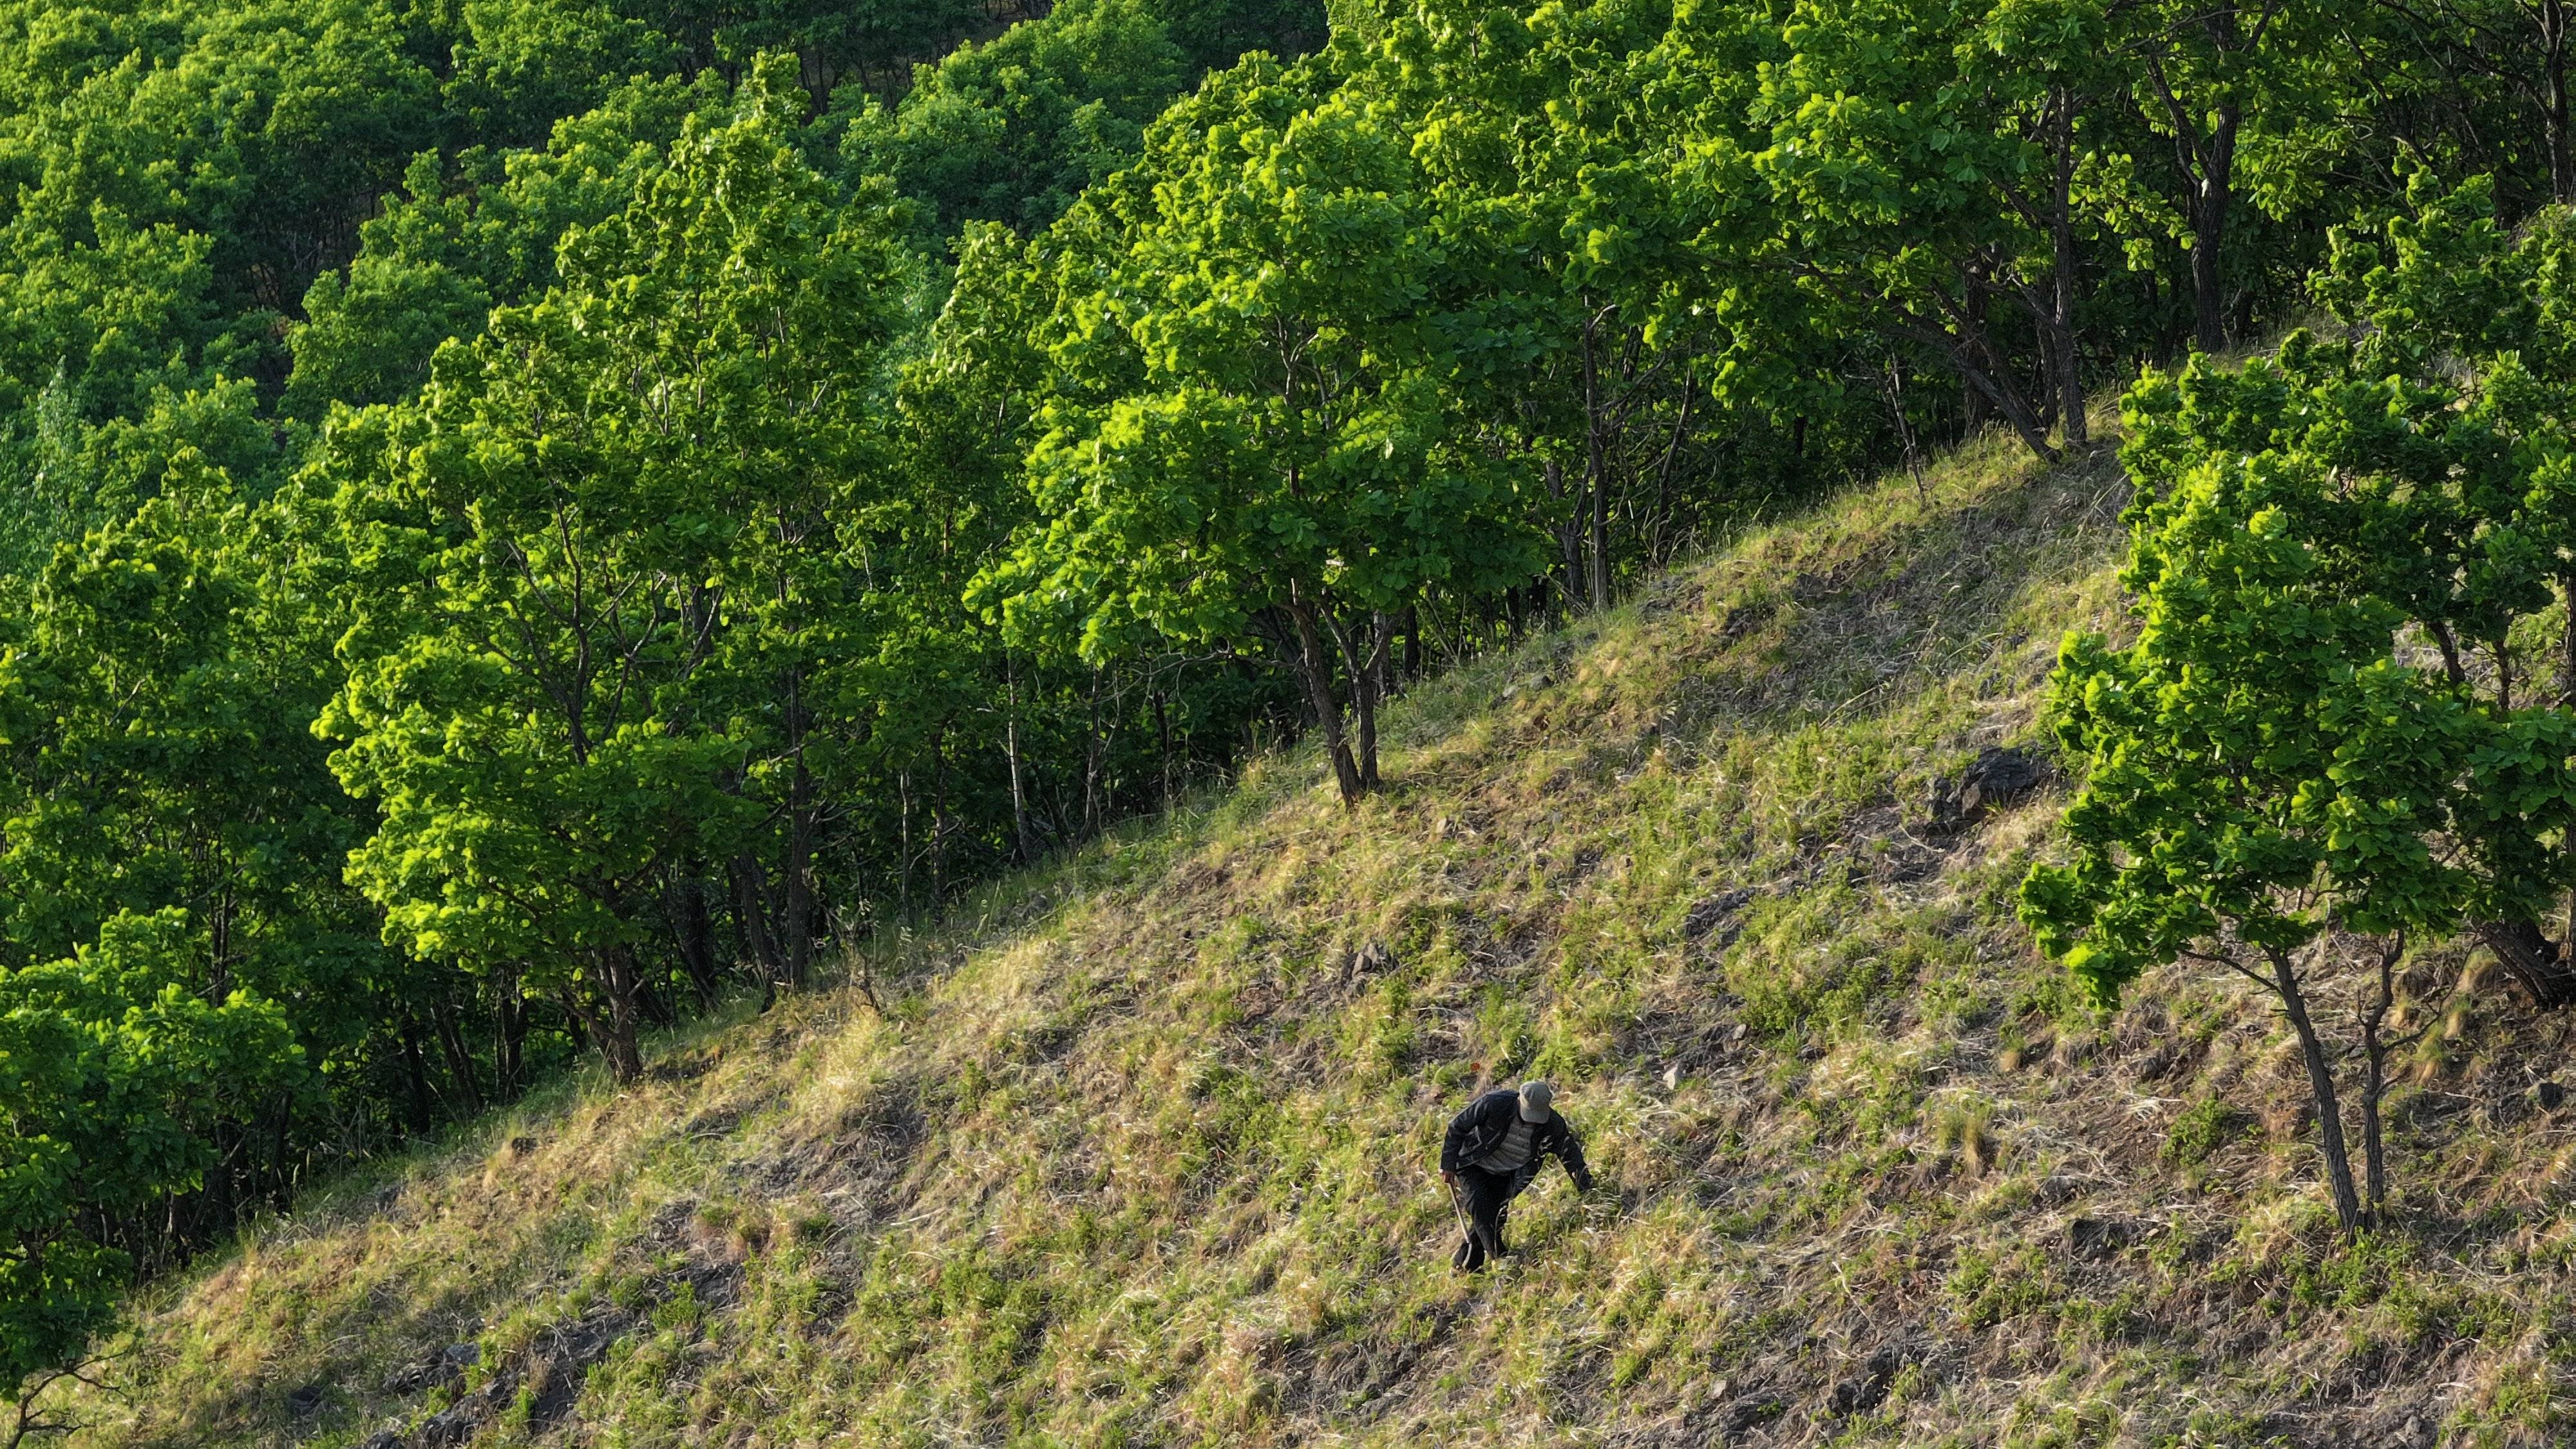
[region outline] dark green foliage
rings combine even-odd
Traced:
[[[573,226],[591,226],[624,208],[687,117],[720,102],[720,89],[657,79],[622,86],[598,109],[561,121],[542,149],[510,150],[470,147],[450,159],[426,151],[411,161],[402,192],[386,196],[383,214],[369,221],[347,273],[323,273],[303,299],[307,321],[288,335],[295,368],[283,401],[283,410],[317,421],[333,402],[360,406],[406,399],[426,381],[429,360],[442,342],[479,333],[491,307],[530,301],[555,281],[558,241]]]
[[[1763,508],[1999,423],[2044,457],[2090,447],[2084,399],[2149,360],[2246,340],[2317,302],[2341,328],[2239,368],[2188,360],[2130,392],[2140,638],[2069,644],[2055,722],[2089,772],[2064,863],[2031,879],[2029,919],[2104,1003],[2178,955],[2217,956],[2262,975],[2296,1016],[2305,982],[2382,1001],[2405,944],[2473,933],[2537,1002],[2576,1000],[2553,923],[2576,880],[2571,394],[2576,338],[2565,221],[2536,204],[2571,195],[2563,48],[2532,50],[2517,6],[1931,4],[1905,0],[1515,5],[1312,0],[755,0],[0,1],[0,992],[14,993],[4,1337],[23,1382],[72,1362],[122,1281],[216,1238],[314,1169],[470,1114],[592,1046],[632,1077],[656,1025],[804,984],[870,913],[936,913],[967,882],[1161,807],[1257,748],[1314,729],[1350,798],[1377,788],[1376,704],[1423,674],[1582,611]],[[1781,985],[1777,1027],[1867,1004],[1903,954]],[[2376,1208],[2380,1021],[2366,1014],[2363,1114]],[[2316,1033],[2302,1024],[2330,1157],[2340,1122]]]
[[[1086,186],[1131,162],[1142,149],[1143,129],[1183,86],[1190,64],[1165,24],[1142,0],[1068,0],[1043,19],[1017,25],[988,43],[964,45],[934,67],[923,67],[913,86],[892,109],[866,94],[841,146],[845,162],[858,174],[891,176],[905,194],[921,199],[938,231],[952,233],[969,221],[998,221],[1032,232],[1052,222]]]
[[[14,1386],[80,1360],[92,1334],[111,1320],[131,1266],[131,1254],[100,1238],[100,1226],[151,1210],[201,1182],[216,1162],[219,1130],[282,1091],[293,1092],[307,1079],[284,1010],[245,991],[209,1000],[190,981],[196,955],[178,912],[117,916],[77,956],[0,975],[0,1094],[8,1109],[0,1131],[0,1369]]]

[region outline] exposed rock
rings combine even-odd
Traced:
[[[2097,1262],[2115,1256],[2133,1244],[2137,1235],[2134,1225],[2116,1220],[2079,1217],[2069,1221],[2066,1236],[2066,1252],[2072,1260],[2087,1262]]]
[[[1365,980],[1393,970],[1398,963],[1393,949],[1380,939],[1370,938],[1354,953],[1349,962],[1347,978],[1353,981]]]
[[[2076,1180],[2062,1173],[2052,1173],[2038,1184],[2031,1195],[2033,1203],[2044,1210],[2061,1207],[2074,1200],[2081,1191]]]
[[[2042,757],[2020,748],[1987,748],[1957,777],[1939,782],[1933,790],[1926,830],[1937,835],[1957,833],[1976,823],[1989,812],[2023,798],[2053,777],[2054,771]]]
[[[1778,1419],[1786,1413],[1787,1405],[1776,1397],[1757,1395],[1738,1400],[1725,1408],[1719,1420],[1721,1426],[1727,1433],[1742,1433]]]
[[[384,1389],[389,1394],[408,1395],[451,1382],[462,1377],[467,1370],[480,1362],[481,1352],[478,1344],[466,1342],[448,1345],[436,1353],[396,1368],[384,1379]]]

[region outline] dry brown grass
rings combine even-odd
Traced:
[[[2116,628],[2117,473],[2103,458],[2045,476],[1997,444],[1949,460],[1922,501],[1908,479],[1852,494],[1661,582],[1625,610],[1418,690],[1395,712],[1387,795],[1343,812],[1308,756],[1267,761],[1232,795],[991,892],[942,936],[886,946],[883,1016],[833,991],[670,1045],[638,1087],[576,1083],[376,1182],[347,1184],[154,1299],[91,1444],[346,1444],[449,1412],[483,1444],[2104,1445],[2550,1443],[2564,1432],[2576,1109],[2536,1113],[2523,1089],[2569,1045],[2566,1022],[2529,1023],[2422,962],[2422,1012],[2448,1011],[2396,1103],[2405,1224],[2355,1252],[2334,1246],[2273,1022],[2234,988],[2177,974],[2110,1021],[2083,1012],[2010,918],[2011,888],[2055,817],[2042,797],[1952,838],[1921,828],[1931,785],[1985,745],[2028,738],[2056,640],[2070,624]],[[1587,1204],[1550,1179],[1516,1210],[1521,1257],[1475,1280],[1448,1272],[1449,1212],[1429,1167],[1442,1121],[1477,1082],[1552,1074],[1616,1199]],[[467,1339],[482,1361],[456,1383],[389,1389],[386,1374]]]

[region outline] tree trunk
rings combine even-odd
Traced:
[[[1157,733],[1161,779],[1161,803],[1163,811],[1168,814],[1176,808],[1176,789],[1174,776],[1172,735],[1167,712],[1167,695],[1163,690],[1151,690],[1151,705]]]
[[[587,1051],[595,1033],[591,1031],[591,1014],[580,1002],[577,992],[567,989],[558,994],[557,1003],[564,1013],[566,1034],[574,1051],[578,1053]]]
[[[1986,325],[1992,289],[1981,270],[1972,264],[1963,272],[1961,313],[1966,327],[1982,331]],[[1962,391],[1963,431],[1966,436],[1972,437],[1989,423],[1992,406],[1985,392],[1962,374],[1960,381]]]
[[[2555,943],[2551,943],[2535,922],[2480,922],[2471,929],[2492,950],[2508,974],[2523,990],[2535,1010],[2555,1011],[2576,1003],[2576,969],[2572,969]]]
[[[801,742],[790,777],[782,887],[781,953],[783,983],[801,989],[809,980],[813,946],[818,935],[813,876],[817,810],[813,778],[805,763]]]
[[[458,1083],[467,1113],[480,1113],[484,1103],[473,1058],[467,1049],[452,1007],[443,994],[433,1002],[432,1014],[435,1031],[452,1077]]]
[[[1084,797],[1084,828],[1086,838],[1096,838],[1102,827],[1101,776],[1106,745],[1102,724],[1102,691],[1105,670],[1095,668],[1087,712],[1083,785]]]
[[[219,1007],[225,1004],[232,993],[232,930],[233,914],[229,891],[219,894],[208,914],[210,966],[207,998],[210,1003]]]
[[[693,863],[674,871],[668,897],[674,943],[700,1003],[702,1014],[712,1014],[719,1002],[721,991],[721,972],[715,957],[712,925],[700,865]]]
[[[1357,719],[1357,760],[1364,789],[1373,792],[1383,788],[1379,770],[1377,721],[1378,707],[1385,695],[1384,683],[1393,634],[1393,617],[1383,612],[1373,612],[1368,656],[1355,671],[1353,694]]]
[[[1601,314],[1597,310],[1587,315],[1582,338],[1582,360],[1586,418],[1586,501],[1588,508],[1588,556],[1586,562],[1590,607],[1595,613],[1608,610],[1610,598],[1607,551],[1607,452],[1604,441],[1605,424],[1603,403],[1600,396],[1597,345]]]
[[[1556,459],[1551,458],[1542,463],[1543,477],[1551,496],[1564,511],[1561,522],[1550,524],[1564,572],[1561,591],[1569,594],[1584,587],[1584,531],[1585,499],[1580,489],[1566,481],[1563,468]]]
[[[935,916],[944,909],[946,898],[945,854],[950,832],[947,772],[945,766],[945,737],[947,725],[944,721],[933,734],[932,829],[930,848],[930,908]]]
[[[2576,202],[2576,154],[2571,154],[2570,105],[2567,56],[2569,37],[2568,13],[2564,0],[2540,0],[2537,16],[2541,37],[2544,137],[2552,176],[2553,199],[2560,204]]]
[[[1298,637],[1298,671],[1306,687],[1310,708],[1323,735],[1344,804],[1354,804],[1365,791],[1364,782],[1345,738],[1338,704],[1334,698],[1330,680],[1332,667],[1310,606],[1299,600],[1286,608]]]
[[[809,978],[813,942],[817,934],[812,875],[817,809],[813,777],[808,764],[807,739],[810,723],[803,702],[800,668],[788,671],[785,716],[791,758],[781,888],[780,950],[782,979],[786,985],[801,988]]]
[[[523,1088],[522,1065],[526,1026],[526,1006],[520,990],[518,972],[513,968],[505,968],[496,974],[494,984],[496,1008],[496,1086],[503,1100],[514,1099]]]
[[[2232,201],[2232,168],[2240,117],[2239,107],[2231,102],[2216,109],[2217,124],[2202,153],[2202,173],[2197,179],[2190,198],[2189,219],[2193,234],[2192,261],[2197,346],[2204,352],[2218,352],[2226,345],[2224,275],[2221,263],[2224,236]]]
[[[412,1129],[415,1135],[426,1136],[431,1128],[433,1119],[424,1060],[419,1046],[417,1026],[406,1014],[399,1036],[410,1096]]]
[[[640,1080],[643,1068],[640,1054],[639,985],[630,949],[620,944],[599,949],[594,964],[595,980],[606,1010],[594,1016],[593,1029],[613,1079],[622,1086]]]
[[[637,963],[635,996],[640,1022],[656,1029],[667,1029],[677,1024],[678,1018],[676,1007],[666,999],[661,988],[664,983]]]
[[[2384,1225],[2388,1191],[2381,1106],[2385,1095],[2387,1045],[2383,1031],[2394,998],[2394,967],[2405,946],[2402,937],[2388,944],[2378,961],[2374,995],[2362,1021],[2365,1062],[2365,1076],[2361,1105],[2365,1158],[2364,1201],[2367,1220],[2374,1229]]]
[[[1981,337],[1957,341],[1949,348],[1953,366],[1972,388],[1981,391],[2035,456],[2045,463],[2057,463],[2060,453],[2048,440],[2045,431],[2016,381],[1979,361],[1979,354],[1992,352]]]
[[[773,989],[783,974],[784,964],[771,924],[762,866],[749,852],[738,853],[728,865],[733,886],[737,924],[745,947],[767,987]]]
[[[2090,441],[2075,315],[2079,261],[2073,221],[2072,185],[2076,169],[2076,156],[2072,141],[2075,102],[2071,93],[2059,87],[2053,102],[2055,117],[2051,133],[2055,162],[2050,209],[2053,258],[2050,325],[2063,441],[2070,447],[2082,447]]]
[[[2340,1104],[2329,1061],[2309,1015],[2302,990],[2288,953],[2270,949],[2267,954],[2273,969],[2272,985],[2299,1038],[2317,1117],[2320,1145],[2340,1225],[2348,1236],[2360,1227],[2361,1210],[2353,1179],[2340,1112]]]
[[[908,917],[912,909],[912,874],[915,858],[912,842],[912,805],[908,771],[898,771],[897,776],[899,818],[898,904]]]
[[[1006,695],[1005,749],[1016,845],[1020,864],[1024,866],[1035,863],[1036,855],[1030,825],[1023,778],[1022,757],[1019,742],[1015,664],[1006,651],[1005,658]]]

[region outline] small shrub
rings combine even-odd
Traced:
[[[2188,1169],[2200,1166],[2225,1147],[2251,1134],[2255,1126],[2252,1116],[2215,1097],[2198,1102],[2175,1119],[2159,1152],[2160,1160],[2169,1168]]]

